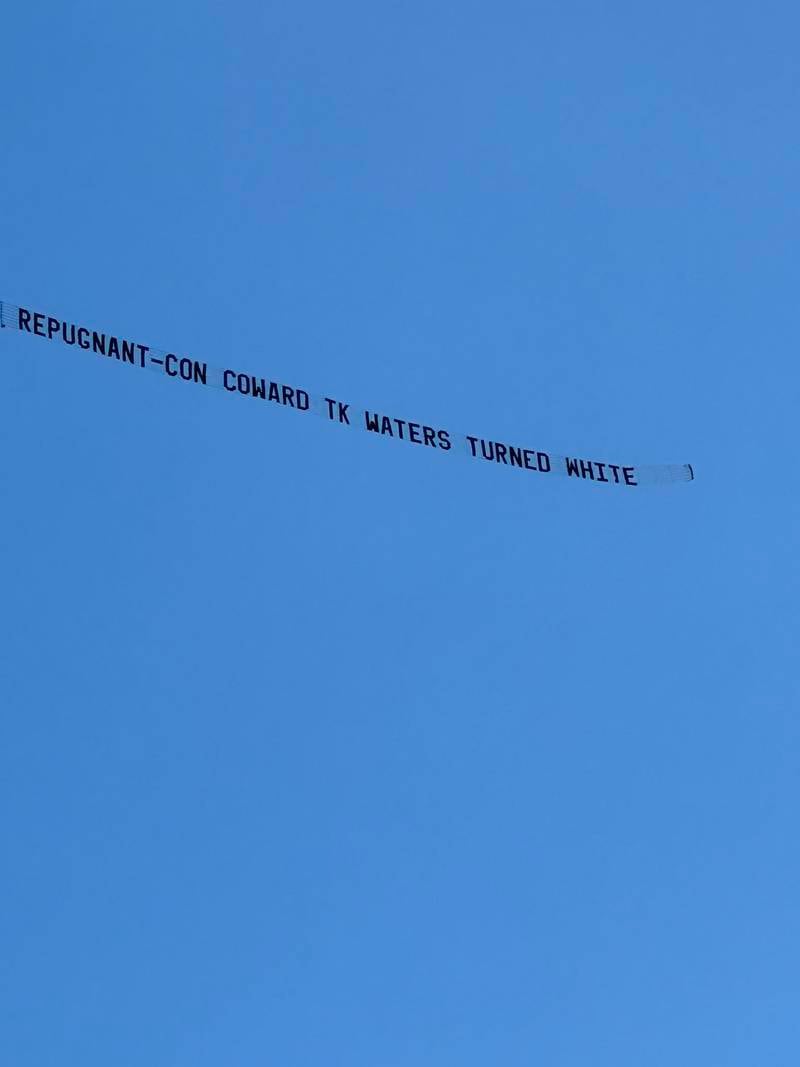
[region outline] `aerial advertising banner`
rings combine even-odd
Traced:
[[[149,370],[178,383],[194,387],[215,388],[262,403],[291,408],[301,416],[316,415],[345,429],[354,429],[452,455],[461,454],[471,461],[509,467],[541,477],[563,476],[581,481],[628,488],[691,481],[695,477],[691,464],[641,465],[556,454],[537,444],[514,442],[455,432],[446,427],[394,416],[383,409],[358,406],[339,397],[314,394],[298,384],[272,380],[235,366],[216,367],[188,355],[161,349],[56,317],[41,310],[0,301],[0,326],[63,344],[80,351],[125,364],[136,370]]]

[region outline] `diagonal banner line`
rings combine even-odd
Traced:
[[[674,484],[694,480],[692,464],[634,465],[569,456],[470,434],[457,433],[441,427],[390,415],[373,408],[361,407],[330,396],[313,394],[300,387],[258,376],[235,367],[217,367],[191,357],[100,331],[27,307],[0,301],[0,326],[49,340],[128,365],[135,369],[148,370],[177,382],[222,390],[228,393],[290,408],[302,414],[314,415],[341,426],[468,458],[546,476],[561,476],[600,484],[633,487]]]

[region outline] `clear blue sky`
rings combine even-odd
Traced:
[[[696,465],[695,484],[638,492],[521,477],[173,383],[7,330],[0,336],[2,477],[0,1027],[4,1061],[17,1067],[329,1067],[795,1066],[800,1054],[800,948],[797,401],[798,89],[797,4],[480,3],[54,3],[11,5],[3,15],[0,297],[151,342],[453,427],[583,455]]]

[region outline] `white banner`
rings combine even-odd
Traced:
[[[343,427],[392,438],[421,447],[452,454],[460,454],[473,461],[515,468],[538,475],[571,477],[584,482],[632,487],[691,481],[695,477],[691,464],[643,465],[560,455],[539,447],[452,431],[446,428],[388,414],[385,410],[355,405],[340,398],[314,394],[296,384],[274,381],[234,366],[216,367],[191,357],[76,324],[44,312],[0,301],[0,326],[53,341],[139,369],[153,371],[176,382],[220,390],[266,403],[291,408],[303,415],[315,415]]]

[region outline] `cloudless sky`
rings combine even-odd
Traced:
[[[9,330],[0,333],[2,481],[0,643],[0,1059],[17,1067],[329,1067],[791,1066],[800,1056],[800,947],[798,581],[798,11],[796,3],[468,2],[51,2],[10,5],[3,15],[0,298],[421,421],[550,450],[640,463],[693,462],[695,483],[635,491],[532,476],[338,429],[324,421],[186,386]]]

